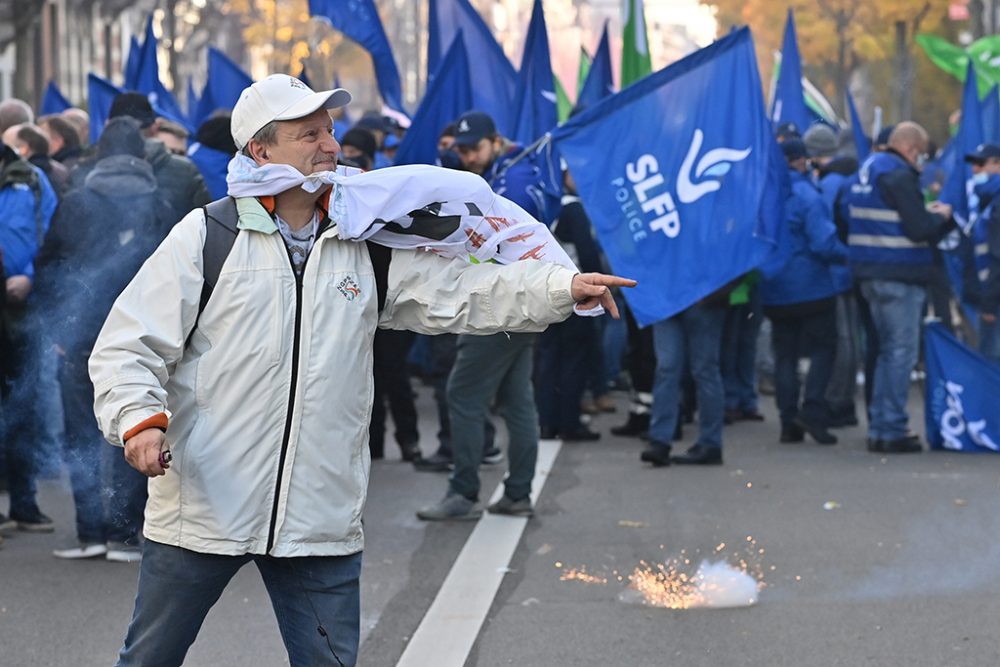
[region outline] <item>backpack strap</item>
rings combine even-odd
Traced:
[[[203,282],[197,317],[184,346],[189,346],[194,333],[197,329],[200,317],[211,297],[225,261],[230,253],[239,232],[238,225],[238,212],[234,198],[227,196],[202,207],[206,223],[206,234],[202,252]]]
[[[369,255],[373,267],[376,285],[378,312],[381,313],[384,308],[388,287],[388,271],[392,256],[391,248],[368,241],[365,241]]]

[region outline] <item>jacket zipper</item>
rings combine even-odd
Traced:
[[[274,545],[279,504],[283,478],[283,473],[290,439],[298,375],[300,347],[301,307],[303,284],[303,278],[296,273],[290,252],[282,237],[281,242],[285,249],[296,284],[295,318],[292,357],[292,366],[285,426],[280,453],[267,545],[266,553],[270,553]],[[311,253],[311,249],[303,263],[302,272],[303,277]],[[317,231],[317,242],[319,234]]]

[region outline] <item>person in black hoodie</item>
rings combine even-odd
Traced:
[[[100,460],[104,445],[92,412],[93,388],[86,368],[91,348],[115,299],[170,230],[172,214],[160,196],[152,167],[144,158],[144,143],[138,122],[124,116],[110,120],[98,143],[97,160],[82,186],[69,192],[58,208],[38,258],[39,296],[49,319],[48,329],[63,356],[60,371],[65,416],[65,458],[69,467],[77,516],[77,544],[53,551],[56,557],[72,559],[106,556],[109,560],[126,561],[138,559],[138,539],[145,500],[146,479],[121,457],[114,457],[109,483],[102,485]]]

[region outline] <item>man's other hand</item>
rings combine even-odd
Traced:
[[[6,279],[6,295],[9,303],[20,304],[25,302],[32,289],[32,283],[30,277],[23,275],[15,275]]]
[[[619,319],[620,315],[617,306],[609,288],[614,287],[633,287],[637,284],[635,280],[597,273],[576,274],[572,281],[571,290],[572,298],[583,309],[590,309],[599,305],[604,307],[614,319]]]
[[[148,477],[160,476],[165,474],[165,469],[160,462],[160,456],[165,446],[166,441],[164,432],[156,428],[150,428],[140,432],[125,442],[124,453],[127,462],[134,468]]]

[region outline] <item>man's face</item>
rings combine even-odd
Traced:
[[[64,147],[65,143],[61,136],[56,132],[52,131],[47,123],[40,124],[40,126],[49,138],[49,155],[53,155]]]
[[[464,168],[468,171],[483,175],[495,160],[499,149],[499,139],[482,138],[476,145],[472,146],[455,145],[454,148],[458,154]]]
[[[333,171],[336,167],[336,160],[340,150],[340,144],[334,139],[332,122],[327,110],[321,109],[299,120],[279,121],[274,144],[261,148],[256,154],[260,163],[287,164],[297,169],[304,175],[322,171]]]
[[[27,145],[20,142],[17,138],[17,126],[6,129],[0,139],[5,144],[10,147],[22,157],[27,158],[28,156]]]
[[[1000,158],[988,158],[983,165],[983,171],[989,175],[993,175],[1000,174]]]
[[[186,155],[187,149],[185,140],[169,132],[160,131],[155,137],[166,145],[165,146],[170,153],[178,155]]]
[[[455,141],[455,137],[452,135],[442,135],[438,141],[437,148],[439,152],[443,152],[451,149]]]

